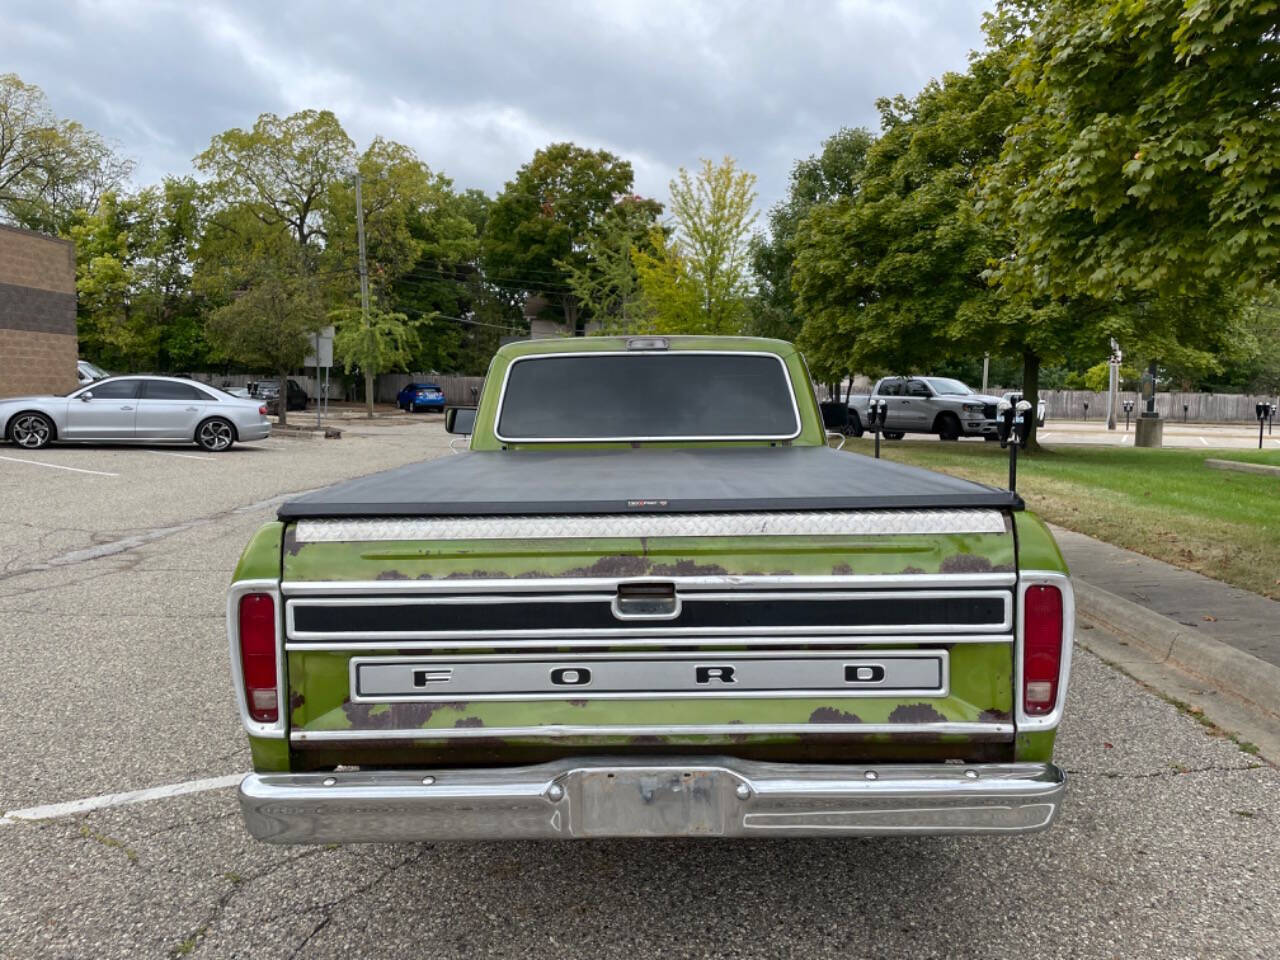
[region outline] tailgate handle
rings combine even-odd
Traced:
[[[678,618],[681,611],[681,602],[673,583],[633,583],[635,584],[620,584],[611,604],[612,614],[619,620],[668,620]]]

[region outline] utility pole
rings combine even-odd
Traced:
[[[358,169],[355,175],[355,190],[358,246],[359,254],[359,270],[361,301],[362,324],[367,333],[369,326],[369,294],[362,196],[362,180]],[[374,411],[374,400],[373,393],[374,385],[372,372],[367,366],[364,372],[368,418],[372,418]]]
[[[1117,426],[1117,408],[1119,373],[1122,356],[1117,342],[1114,338],[1110,340],[1111,348],[1111,355],[1109,359],[1109,376],[1107,406],[1107,430],[1115,430]]]
[[[984,353],[982,380],[981,393],[985,395],[988,389],[989,357],[989,353]]]

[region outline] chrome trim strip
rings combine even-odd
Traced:
[[[710,699],[840,699],[902,697],[945,697],[949,695],[949,652],[944,649],[923,650],[794,652],[780,656],[778,652],[735,652],[722,658],[728,661],[824,660],[838,662],[844,659],[869,660],[915,659],[937,661],[940,683],[933,687],[915,689],[899,687],[880,690],[864,686],[783,689],[779,688],[676,690],[671,689],[618,692],[596,692],[589,685],[568,687],[546,692],[457,693],[441,688],[431,694],[403,694],[361,695],[358,677],[360,665],[401,664],[429,667],[435,665],[463,666],[476,663],[509,664],[516,662],[544,662],[566,668],[595,663],[650,661],[660,663],[681,660],[693,663],[714,661],[707,651],[650,654],[630,652],[560,656],[553,654],[496,654],[491,656],[449,657],[358,656],[350,658],[348,666],[348,688],[351,701],[363,703],[489,701],[526,702],[564,701],[568,699],[603,700]]]
[[[976,588],[1012,587],[1018,580],[1014,572],[963,574],[877,574],[794,576],[790,575],[756,575],[611,577],[585,578],[580,577],[524,579],[519,578],[337,581],[284,580],[279,586],[285,597],[424,594],[547,593],[580,590],[613,593],[622,584],[667,583],[689,590],[749,588],[807,589]]]
[[[624,637],[622,642],[597,634],[579,638],[566,637],[549,644],[546,638],[507,640],[482,639],[441,641],[443,639],[398,641],[381,644],[366,643],[354,644],[349,638],[342,641],[286,641],[286,652],[354,652],[358,650],[379,650],[393,647],[398,651],[485,650],[511,650],[556,648],[569,650],[586,647],[617,646],[640,650],[665,647],[695,646],[730,649],[768,646],[773,649],[780,650],[816,645],[874,646],[889,643],[897,645],[914,644],[925,646],[968,644],[1013,644],[1013,634],[881,635],[856,636],[845,634],[822,636],[808,634],[754,637],[740,634],[723,636],[700,636],[682,641],[670,636]]]
[[[654,353],[624,350],[533,354],[513,358],[504,373],[493,421],[494,438],[506,444],[621,442],[738,441],[748,442],[793,440],[801,434],[803,425],[789,369],[781,355],[766,351],[698,350],[684,350],[672,351],[661,355],[695,356],[699,355],[771,357],[780,364],[783,380],[787,387],[795,420],[795,429],[792,433],[773,435],[635,436],[610,437],[528,438],[507,438],[500,433],[501,416],[511,373],[517,364],[542,359],[618,356],[635,359],[654,356]]]
[[[289,739],[295,743],[422,740],[426,741],[486,738],[535,738],[558,739],[577,737],[652,736],[710,736],[800,734],[917,734],[936,735],[957,734],[982,737],[985,742],[1001,742],[1011,740],[1016,729],[1012,723],[978,723],[945,721],[933,723],[867,724],[767,724],[567,725],[551,724],[521,727],[453,727],[401,729],[319,730],[293,729]],[[666,695],[652,699],[665,700]]]
[[[233,582],[228,591],[226,605],[226,622],[229,645],[231,676],[237,705],[242,725],[250,736],[282,740],[285,734],[287,691],[288,685],[281,627],[283,603],[278,581],[267,579],[250,579]],[[250,593],[266,593],[272,596],[275,609],[275,637],[278,721],[272,725],[253,720],[249,713],[240,655],[238,629],[238,609],[240,597]]]
[[[752,762],[728,757],[641,758],[608,756],[570,759],[532,766],[491,769],[438,769],[247,775],[239,789],[241,811],[251,836],[277,844],[571,838],[618,836],[864,836],[1035,832],[1051,825],[1065,795],[1066,775],[1051,763],[830,765]]]
[[[856,536],[1006,534],[1006,519],[1000,511],[987,509],[947,510],[814,511],[725,513],[655,513],[547,516],[536,515],[500,517],[477,516],[368,519],[306,519],[295,522],[294,533],[297,543],[513,539],[593,539],[659,537]]]
[[[922,633],[946,635],[1012,630],[1012,597],[1007,591],[874,591],[826,594],[800,593],[791,596],[771,593],[759,594],[743,591],[730,594],[689,594],[686,601],[691,603],[703,599],[753,600],[799,599],[819,602],[824,599],[892,599],[908,603],[915,600],[988,598],[1001,600],[1003,611],[999,622],[968,624],[850,625],[779,627],[660,627],[662,637],[701,637],[731,634],[738,636],[849,635],[874,635],[891,636]],[[301,631],[295,625],[295,610],[299,607],[334,607],[432,605],[438,600],[407,597],[327,597],[287,600],[285,606],[287,636],[289,641],[320,642],[346,641],[365,645],[376,640],[459,639],[494,638],[627,638],[655,634],[655,627],[509,629],[444,631],[418,630]],[[481,598],[465,598],[480,603],[540,602],[542,598],[490,596]],[[550,602],[603,601],[599,596],[558,599],[547,597]]]
[[[1055,729],[1061,721],[1065,705],[1075,633],[1075,610],[1073,586],[1069,575],[1054,571],[1025,570],[1021,572],[1017,593],[1017,613],[1015,657],[1015,722],[1020,732],[1031,732]],[[1035,585],[1048,585],[1057,587],[1062,594],[1063,608],[1063,639],[1057,693],[1054,709],[1048,715],[1026,716],[1023,699],[1024,639],[1024,603],[1027,588]]]

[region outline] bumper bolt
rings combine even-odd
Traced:
[[[420,782],[424,785],[431,785],[435,783],[435,776],[424,776]]]
[[[547,791],[547,797],[553,801],[559,801],[563,796],[564,792],[562,787],[558,784],[552,784]]]
[[[747,800],[751,795],[751,791],[749,786],[745,784],[739,784],[736,788],[735,792],[738,798],[742,800]]]
[[[326,777],[323,781],[324,786],[334,786],[337,782],[336,777]]]
[[[874,771],[867,771],[865,774],[865,779],[869,781],[873,781],[878,779],[878,774]]]

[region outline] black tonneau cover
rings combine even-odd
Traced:
[[[416,463],[344,483],[285,502],[277,511],[280,519],[468,515],[608,514],[636,512],[708,512],[883,509],[1023,508],[1022,500],[1012,492],[905,465],[820,447],[778,447],[473,452]]]

